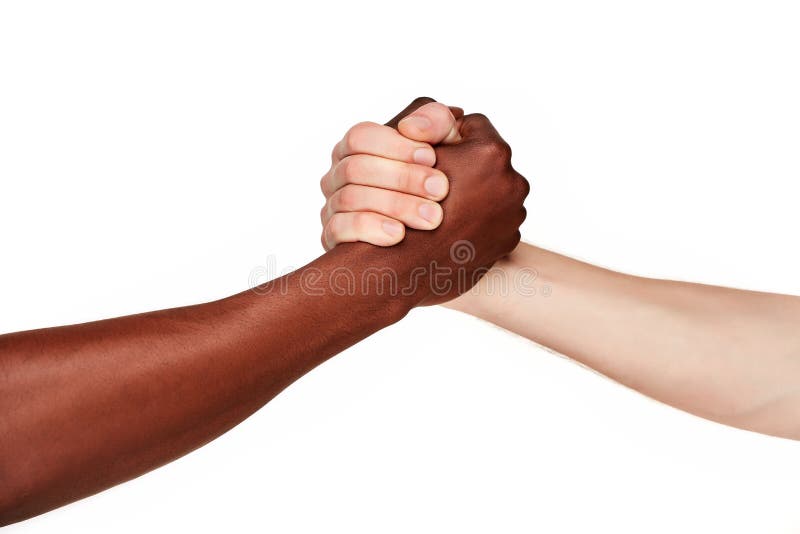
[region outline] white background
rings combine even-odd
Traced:
[[[326,169],[330,148],[351,124],[361,120],[386,121],[416,96],[425,95],[489,115],[515,150],[514,165],[533,182],[523,239],[599,264],[639,274],[799,294],[800,156],[800,18],[792,2],[325,2],[5,2],[0,5],[0,299],[0,332],[66,324],[215,299],[247,288],[250,272],[259,266],[298,267],[321,253],[318,239],[319,179]],[[704,421],[659,404],[498,329],[444,309],[422,309],[313,371],[232,432],[176,463],[96,496],[10,528],[6,532],[363,532],[800,532],[800,443],[751,434]]]

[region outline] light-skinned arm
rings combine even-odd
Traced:
[[[648,396],[710,420],[753,431],[800,440],[800,297],[758,292],[632,276],[607,270],[523,243],[511,255],[500,261],[474,288],[447,306],[486,320],[572,358]],[[408,126],[420,117],[430,133],[448,131],[457,120],[440,104],[428,104],[400,123],[400,131],[411,138],[437,142],[438,138]],[[553,294],[547,298],[514,289],[513,281],[534,270],[537,274],[537,285],[548,286]],[[362,203],[371,210],[405,222],[408,214],[382,211],[381,205],[399,206],[389,200],[377,205],[373,200],[376,183],[365,183]],[[353,228],[341,228],[349,239],[375,242],[370,235]],[[498,278],[504,278],[511,292],[497,291]],[[381,153],[381,147],[372,146],[369,153]],[[414,190],[398,190],[402,193],[418,194]],[[335,244],[338,240],[335,235],[328,239]]]

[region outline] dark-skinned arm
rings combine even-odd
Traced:
[[[302,375],[340,351],[402,318],[414,306],[447,301],[467,289],[483,271],[516,246],[527,184],[510,167],[507,148],[484,116],[465,116],[463,143],[437,149],[438,167],[451,177],[451,193],[443,204],[447,220],[434,232],[410,232],[405,241],[396,247],[380,248],[358,242],[335,248],[298,271],[251,290],[216,302],[70,326],[0,335],[0,525],[22,520],[97,492],[140,475],[196,449],[244,420]],[[450,245],[458,240],[468,240],[474,250],[468,261],[450,259]],[[378,274],[388,269],[396,284],[377,283]],[[495,200],[491,208],[482,210],[487,198]],[[405,114],[428,100],[416,100]],[[436,278],[429,276],[435,263]]]
[[[43,329],[0,336],[0,396],[2,403],[0,434],[0,524],[20,520],[120,483],[172,460],[204,444],[241,422],[298,378],[334,354],[402,318],[413,306],[413,299],[358,292],[352,295],[335,295],[326,285],[333,270],[345,266],[359,281],[367,268],[387,266],[384,256],[365,246],[356,246],[326,254],[299,271],[260,287],[216,302],[58,328]]]

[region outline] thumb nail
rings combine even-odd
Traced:
[[[423,131],[429,129],[431,126],[431,121],[427,118],[423,116],[416,116],[412,114],[401,120],[400,123],[410,127],[416,128],[418,130]]]

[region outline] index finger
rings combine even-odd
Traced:
[[[436,159],[435,152],[429,144],[406,138],[393,128],[375,123],[363,122],[352,127],[334,148],[331,161],[335,164],[349,156],[359,154],[367,154],[410,163],[415,163],[428,166],[434,166]]]
[[[481,138],[494,139],[502,141],[502,138],[489,119],[485,115],[478,113],[466,115],[461,119],[460,130],[461,135],[464,139],[473,138]]]

